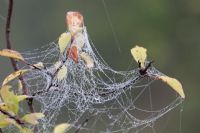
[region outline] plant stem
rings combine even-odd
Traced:
[[[18,123],[16,124],[22,125],[26,124],[16,116],[11,115],[9,112],[5,111],[0,108],[0,112],[5,115],[14,120]]]
[[[14,4],[13,0],[9,0],[8,12],[6,20],[5,35],[6,41],[6,45],[7,49],[12,49],[11,41],[10,40],[10,28],[12,15],[13,9],[13,2]],[[26,85],[22,76],[19,76],[19,79],[22,83],[22,87],[23,93],[24,95],[28,95],[28,91]],[[19,70],[18,65],[17,67],[17,63],[14,59],[10,58],[12,66],[14,70],[15,71]],[[28,101],[30,100],[28,98],[27,101],[28,107],[30,112],[33,113],[35,112],[32,102]],[[36,126],[34,129],[35,132],[38,132],[38,128]]]

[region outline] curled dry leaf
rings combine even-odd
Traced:
[[[8,75],[4,80],[2,84],[2,86],[6,85],[7,83],[16,78],[29,71],[29,69],[22,69],[17,71],[16,71]]]
[[[89,54],[88,54],[84,52],[82,52],[80,56],[81,56],[81,57],[85,62],[87,67],[89,68],[93,68],[94,66],[94,61]]]
[[[82,17],[81,13],[72,11],[68,11],[70,12],[67,12],[66,17],[66,21],[68,29],[72,34],[79,32],[82,28],[83,24],[83,15]]]
[[[56,77],[58,80],[59,81],[64,80],[62,79],[66,78],[67,74],[67,68],[64,64],[59,70],[56,76]]]
[[[140,63],[141,68],[145,68],[145,63],[147,56],[146,51],[147,53],[147,49],[136,45],[135,47],[131,49],[131,53],[134,59],[135,59],[137,63]]]
[[[11,58],[20,60],[24,61],[24,59],[22,55],[18,52],[13,50],[7,49],[2,49],[4,50],[0,50],[0,56],[3,56]]]
[[[185,95],[181,84],[177,79],[166,76],[158,76],[158,80],[159,79],[166,83],[173,89],[183,98],[185,98]]]
[[[65,50],[69,43],[70,45],[71,41],[71,35],[68,31],[67,33],[65,32],[61,34],[59,38],[58,43],[61,55],[62,54],[63,54]]]
[[[76,63],[78,63],[78,50],[76,46],[74,45],[73,44],[69,50],[68,56]]]
[[[70,126],[70,125],[66,123],[64,123],[57,125],[54,129],[54,133],[65,133],[66,131]]]

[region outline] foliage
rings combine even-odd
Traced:
[[[0,128],[6,127],[12,124],[18,128],[22,132],[33,132],[35,125],[39,124],[39,120],[46,116],[42,113],[38,113],[34,112],[22,115],[19,110],[23,107],[20,106],[20,102],[26,99],[30,105],[33,98],[33,96],[44,92],[36,92],[36,94],[32,94],[32,96],[20,94],[16,94],[11,90],[11,86],[7,85],[14,79],[19,78],[19,82],[21,87],[18,87],[23,89],[22,80],[23,75],[28,73],[29,71],[36,70],[41,70],[45,67],[43,62],[39,62],[35,64],[28,62],[19,52],[12,50],[6,49],[0,50],[0,56],[8,57],[21,62],[25,64],[30,68],[26,69],[21,69],[14,72],[8,75],[3,82],[0,93],[1,97],[0,110]],[[60,60],[53,64],[54,68],[56,71],[54,72],[55,76],[51,73],[50,74],[52,79],[56,79],[59,82],[67,78],[68,72],[68,67],[64,62],[69,58],[71,58],[74,64],[78,64],[79,60],[85,63],[86,68],[93,69],[97,64],[92,56],[87,51],[83,51],[83,47],[84,43],[83,38],[83,33],[80,32],[82,29],[83,18],[79,18],[80,16],[76,14],[78,18],[78,20],[73,17],[69,19],[74,19],[78,22],[73,25],[69,21],[69,32],[66,32],[60,35],[58,42],[59,51],[61,62]],[[147,49],[139,46],[136,46],[130,50],[133,57],[138,64],[139,79],[140,78],[145,76],[151,79],[156,80],[160,80],[166,83],[180,95],[184,100],[185,96],[181,83],[178,80],[167,76],[155,73],[151,73],[150,69],[152,62],[147,61]],[[59,125],[54,128],[54,133],[63,133],[68,129],[70,125],[65,123]],[[53,84],[53,80],[49,83],[51,83],[47,89],[41,91],[48,91]],[[98,95],[100,96],[106,95],[110,93],[115,93],[116,89],[112,92],[104,93]],[[126,86],[122,88],[130,87],[131,83]],[[63,57],[66,60],[62,60]],[[134,82],[138,79],[133,80]],[[67,14],[74,13],[71,12]]]

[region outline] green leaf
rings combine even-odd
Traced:
[[[66,123],[64,123],[57,125],[54,129],[54,133],[62,133],[66,132],[66,131],[70,126],[70,125]]]
[[[32,114],[28,114],[22,117],[22,120],[26,121],[26,122],[31,124],[34,125],[38,124],[38,122],[39,124],[38,119],[40,119],[44,117],[44,114],[42,113],[30,113]]]

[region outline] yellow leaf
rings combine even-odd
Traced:
[[[0,128],[3,128],[9,125],[10,123],[5,120],[6,117],[7,119],[7,116],[2,114],[0,114]],[[1,107],[1,109],[2,109],[2,108]],[[3,110],[4,110],[4,109],[3,108]]]
[[[57,70],[62,64],[62,62],[61,61],[58,61],[54,64],[54,68]]]
[[[58,43],[61,55],[63,52],[64,52],[67,46],[71,41],[71,35],[68,31],[67,33],[65,32],[61,34],[59,38]]]
[[[63,65],[58,72],[56,78],[57,76],[58,81],[60,81],[64,79],[67,75],[67,67],[64,65]]]
[[[90,55],[84,52],[82,52],[80,56],[81,56],[81,57],[85,62],[87,67],[89,68],[93,68],[94,66],[94,62]]]
[[[9,125],[10,123],[4,120],[3,120],[1,121],[0,122],[0,128],[3,128]]]
[[[33,68],[35,68],[33,66],[37,67],[38,68],[44,68],[44,64],[41,62],[37,62],[36,64],[32,64],[34,65],[30,67]]]
[[[27,70],[29,69],[22,69],[17,71],[16,71],[8,75],[4,80],[2,86],[6,85],[7,83],[16,78],[29,71]]]
[[[23,95],[16,95],[11,91],[8,90],[12,87],[7,85],[2,87],[0,92],[1,94],[1,96],[5,104],[5,108],[6,110],[15,114],[17,114],[19,109],[19,102],[24,99],[28,97],[29,96]]]
[[[18,52],[13,50],[7,49],[2,49],[4,50],[0,50],[0,56],[3,56],[16,59],[21,60],[25,61],[24,60],[24,59],[22,55]]]
[[[18,87],[20,94],[22,93],[23,85],[22,86],[22,81],[20,80],[18,80]]]
[[[147,53],[147,49],[136,45],[135,47],[131,49],[131,53],[133,57],[136,61],[138,63],[140,63],[141,67],[141,68],[145,68],[145,63],[147,56],[146,51]]]
[[[17,114],[19,109],[18,101],[17,98],[12,91],[10,91],[8,90],[12,87],[10,86],[3,86],[1,89],[1,96],[8,109],[8,111],[11,111],[15,114]]]
[[[63,133],[68,129],[70,125],[66,123],[64,123],[57,125],[54,129],[54,133]]]
[[[33,130],[34,129],[26,128],[25,127],[21,129],[20,132],[21,133],[34,133]]]
[[[169,85],[171,87],[183,98],[185,98],[185,95],[181,84],[177,79],[166,76],[159,76],[158,78]]]
[[[26,95],[18,95],[17,98],[19,102],[29,97]]]
[[[9,109],[7,105],[5,104],[7,103],[0,103],[0,108],[6,111],[9,111]]]
[[[14,120],[10,118],[6,118],[5,121],[16,126],[18,129],[22,130],[21,124],[20,126],[15,120]]]
[[[28,123],[35,125],[39,123],[38,120],[39,119],[43,118],[44,116],[44,114],[42,113],[30,113],[32,114],[28,114],[22,117],[22,120],[26,121]]]

